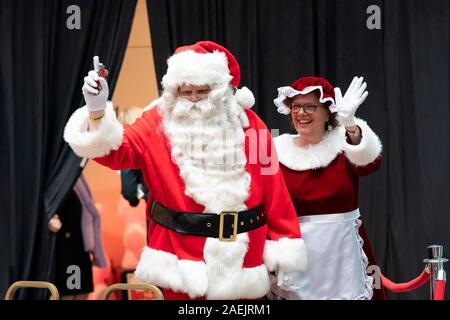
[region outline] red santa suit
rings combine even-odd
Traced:
[[[251,100],[225,94],[225,98],[220,98],[226,108],[231,108],[240,126],[231,140],[231,144],[220,149],[222,153],[231,150],[239,158],[222,172],[212,165],[215,157],[224,156],[201,148],[188,156],[180,140],[185,138],[187,132],[168,122],[179,83],[208,84],[212,89],[210,96],[220,92],[228,92],[226,87],[231,79],[236,77],[235,66],[229,66],[232,57],[220,50],[209,53],[197,52],[197,47],[182,49],[168,60],[169,68],[163,80],[165,91],[157,106],[146,112],[134,124],[123,127],[117,121],[110,105],[95,131],[86,131],[88,112],[85,107],[76,111],[66,126],[65,138],[78,155],[94,158],[97,162],[116,170],[127,168],[141,169],[151,195],[156,201],[166,207],[181,212],[204,213],[219,213],[225,210],[241,211],[262,205],[267,224],[251,231],[239,234],[235,242],[223,242],[216,238],[202,237],[178,233],[152,221],[148,231],[148,245],[143,251],[136,272],[136,277],[141,280],[173,291],[186,294],[191,298],[205,297],[209,299],[249,299],[262,297],[270,290],[269,271],[283,270],[290,271],[305,269],[306,259],[296,215],[279,168],[271,137],[264,123],[249,109],[244,110],[238,103],[251,104]],[[264,163],[253,155],[261,146],[267,147],[271,161]],[[201,129],[191,128],[190,132],[205,138],[213,128],[206,127]],[[195,157],[203,157],[201,164],[194,163]]]
[[[326,132],[320,143],[301,148],[293,142],[298,135],[284,134],[274,139],[283,175],[302,227],[302,234],[308,255],[308,268],[297,275],[296,285],[299,290],[288,292],[277,287],[273,288],[274,295],[286,299],[312,299],[316,300],[345,299],[371,299],[373,295],[372,285],[373,280],[367,273],[368,263],[375,264],[372,251],[360,218],[358,203],[359,177],[371,174],[379,168],[381,160],[380,154],[382,147],[379,138],[363,120],[357,118],[356,123],[361,131],[362,139],[358,145],[352,145],[347,139],[345,129],[342,125]],[[289,112],[283,102],[286,96],[309,93],[315,90],[320,90],[320,102],[325,103],[327,98],[334,104],[333,98],[325,93],[333,90],[325,82],[325,90],[320,86],[306,86],[295,89],[288,87],[279,89],[280,97],[274,101],[279,110]]]

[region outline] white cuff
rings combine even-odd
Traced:
[[[117,120],[111,102],[108,102],[104,117],[98,120],[98,127],[96,130],[88,131],[88,123],[89,113],[87,107],[85,106],[75,111],[70,118],[66,125],[64,132],[64,139],[71,147],[75,153],[80,157],[94,158],[104,156],[110,153],[111,150],[117,150],[122,143],[123,135],[123,127]]]
[[[367,124],[364,120],[356,118],[356,125],[358,125],[361,130],[362,139],[358,145],[353,145],[348,143],[345,138],[343,149],[346,156],[352,163],[358,166],[364,166],[372,162],[380,155],[382,150],[382,146],[381,142],[379,138],[372,130]]]
[[[269,271],[278,271],[279,268],[285,272],[304,271],[307,266],[307,255],[305,245],[303,239],[299,238],[292,239],[290,238],[280,238],[278,241],[266,240],[263,258],[264,263]]]

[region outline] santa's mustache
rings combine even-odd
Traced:
[[[217,108],[216,104],[211,101],[210,99],[206,99],[195,102],[190,101],[183,98],[179,98],[174,107],[172,111],[172,115],[180,119],[186,118],[190,118],[194,120],[197,119],[201,119],[210,118],[214,113]]]

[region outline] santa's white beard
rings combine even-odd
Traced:
[[[179,167],[181,176],[186,185],[185,194],[193,198],[195,202],[205,206],[205,212],[218,212],[228,210],[246,210],[245,201],[249,196],[250,176],[246,171],[246,158],[244,150],[245,135],[238,114],[239,109],[231,94],[228,90],[216,90],[209,95],[214,97],[194,103],[183,99],[175,99],[170,103],[163,104],[163,125],[172,149],[172,159]]]

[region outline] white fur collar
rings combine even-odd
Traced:
[[[344,135],[343,128],[340,126],[325,135],[322,141],[317,144],[309,146],[303,148],[299,147],[295,144],[294,139],[299,135],[284,134],[278,137],[274,138],[275,146],[280,163],[292,170],[299,171],[322,168],[328,166],[343,150]]]

